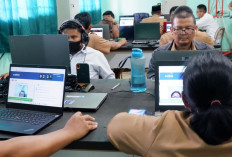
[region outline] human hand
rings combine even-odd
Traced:
[[[87,134],[90,130],[93,130],[97,128],[98,124],[95,122],[93,121],[96,119],[88,115],[82,115],[82,113],[81,112],[77,112],[69,119],[64,128],[64,130],[68,131],[71,136],[76,140],[81,138]]]
[[[5,74],[1,74],[0,79],[3,79],[1,78],[6,79],[9,75],[9,73],[3,73]]]
[[[128,43],[126,39],[124,38],[122,39],[121,39],[117,42],[121,43],[122,46],[126,45]]]

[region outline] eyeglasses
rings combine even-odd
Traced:
[[[184,32],[188,34],[192,34],[195,29],[193,28],[175,28],[173,27],[174,32],[177,34],[182,34],[180,33]]]

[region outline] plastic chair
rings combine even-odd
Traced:
[[[142,19],[149,17],[149,13],[136,13],[132,14],[134,15],[134,23],[139,23],[143,20]]]
[[[222,48],[222,46],[221,46],[222,44],[222,40],[224,35],[225,29],[224,27],[219,27],[215,33],[214,37],[215,39],[214,44],[214,48]]]

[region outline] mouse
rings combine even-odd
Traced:
[[[81,91],[84,92],[89,92],[94,89],[95,89],[94,85],[90,83],[82,87]]]

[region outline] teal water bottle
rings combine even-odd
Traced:
[[[146,59],[144,55],[142,50],[137,48],[133,48],[132,50],[131,61],[131,91],[136,92],[142,92],[146,91],[146,86],[145,69],[145,63]]]

